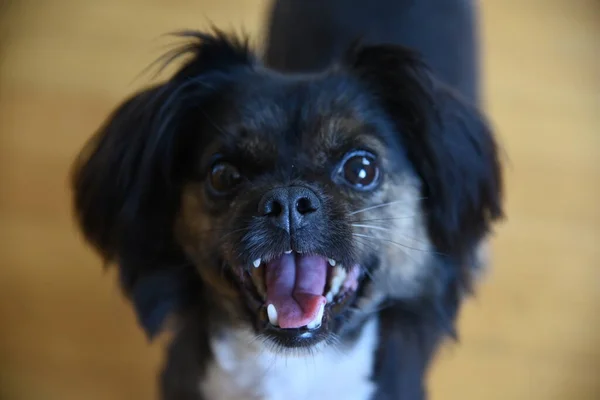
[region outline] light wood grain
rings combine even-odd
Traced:
[[[209,19],[221,27],[242,27],[256,35],[260,33],[264,0],[103,0],[25,0],[8,2],[0,11],[0,279],[0,398],[14,400],[125,400],[154,398],[156,373],[161,359],[161,346],[149,344],[136,325],[134,315],[120,295],[112,272],[103,272],[97,259],[83,244],[72,222],[66,180],[69,164],[84,141],[123,96],[148,83],[148,76],[135,77],[171,43],[159,35],[183,28],[207,27]],[[494,245],[493,269],[474,300],[465,307],[460,323],[461,343],[446,346],[431,374],[432,399],[592,400],[600,397],[600,223],[600,4],[593,0],[489,0],[482,3],[486,107],[509,157],[507,197],[508,221],[500,227]]]

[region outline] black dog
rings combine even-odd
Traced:
[[[192,56],[170,80],[132,96],[120,106],[83,152],[73,174],[76,212],[84,234],[108,263],[118,264],[124,289],[133,301],[143,327],[154,336],[171,317],[175,334],[161,382],[163,399],[423,399],[426,368],[443,338],[454,333],[453,326],[462,299],[470,290],[473,276],[485,261],[485,248],[491,224],[501,217],[501,170],[494,138],[475,105],[478,94],[476,57],[470,3],[459,1],[383,1],[278,1],[272,12],[266,54],[262,64],[243,40],[220,33],[185,33],[191,43],[173,54]],[[364,41],[351,45],[361,35]]]

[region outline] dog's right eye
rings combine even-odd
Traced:
[[[207,182],[211,192],[216,195],[225,195],[229,194],[237,187],[241,180],[241,175],[235,166],[226,162],[218,162],[213,165],[209,173],[209,176]]]

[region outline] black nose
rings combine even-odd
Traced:
[[[274,225],[291,233],[305,226],[317,218],[320,212],[320,201],[315,192],[307,188],[299,186],[293,186],[291,187],[284,187],[271,190],[264,195],[259,203],[258,210],[259,214],[268,218]]]

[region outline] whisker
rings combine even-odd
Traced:
[[[369,243],[366,241],[355,238],[356,241],[361,244],[368,247],[375,252],[377,252],[377,249],[372,245],[374,244]],[[372,276],[372,272],[362,265],[360,265],[362,270],[365,274],[371,281],[375,280],[373,274]]]
[[[355,240],[359,243],[369,247],[369,248],[375,252],[379,251],[378,250],[374,245],[373,243],[367,242],[369,241],[358,239],[360,238],[355,237]]]
[[[243,228],[242,228],[231,231],[220,237],[219,241],[222,241],[229,236],[240,232],[247,231],[248,229],[249,228],[245,227]]]
[[[358,224],[352,224],[352,226],[356,227],[367,228],[377,230],[385,231],[388,232],[392,230],[389,228],[382,227],[370,225]]]
[[[397,235],[401,235],[406,238],[412,241],[414,241],[422,244],[426,244],[428,243],[424,241],[407,235],[401,232],[398,232],[392,229],[383,227],[370,225],[360,224],[352,224],[352,226],[358,227],[362,227],[376,230],[388,232],[392,232]]]
[[[368,235],[352,234],[355,236],[359,236],[372,239],[386,241],[389,243],[393,244],[397,247],[401,249],[403,253],[413,261],[416,262],[414,258],[406,249],[410,247],[405,247],[395,242],[393,242],[389,240],[385,240],[372,236]]]
[[[352,224],[352,226],[361,227],[387,232],[391,232],[395,235],[400,235],[405,238],[411,241],[426,245],[428,244],[428,242],[408,235],[404,233],[395,231],[395,230],[383,227],[367,225],[359,224]],[[386,240],[391,240],[386,238],[381,238],[379,239]],[[406,244],[405,247],[409,247]]]
[[[381,204],[368,207],[358,210],[349,213],[349,215],[353,215],[367,211],[396,204],[405,202],[407,200],[397,200],[390,202]],[[418,200],[422,200],[426,199],[426,197],[422,197],[417,199]]]
[[[388,206],[399,203],[405,201],[403,200],[396,200],[398,201],[387,202],[389,203],[384,203],[377,205],[372,206],[357,210],[350,213],[349,214],[349,215],[353,215],[367,211],[383,207]]]
[[[381,221],[400,220],[405,219],[414,218],[418,216],[418,213],[414,215],[398,217],[382,218],[368,219],[352,221],[350,222],[362,223],[364,222]]]
[[[373,239],[387,242],[396,246],[403,249],[408,249],[429,253],[436,253],[428,250],[416,248],[396,242],[389,239],[383,238],[379,238],[374,236],[368,235],[352,233],[353,236],[358,236],[360,237]]]

